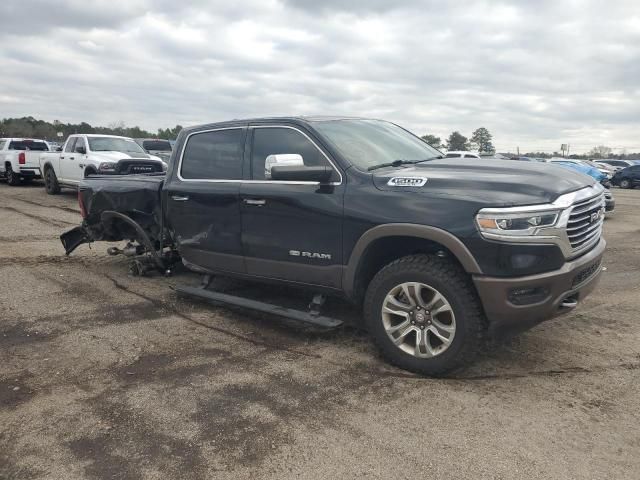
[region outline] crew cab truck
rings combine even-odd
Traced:
[[[596,285],[601,273],[605,241],[602,237],[605,189],[589,176],[543,164],[471,159],[443,159],[441,153],[399,126],[380,120],[331,118],[276,118],[217,123],[185,129],[180,132],[167,175],[136,175],[125,177],[88,177],[82,183],[79,195],[84,224],[60,236],[68,255],[80,244],[100,240],[138,240],[130,251],[149,255],[163,268],[163,249],[177,251],[184,265],[197,272],[305,287],[311,292],[341,296],[361,307],[365,324],[386,358],[400,367],[423,374],[439,376],[471,361],[489,336],[507,330],[521,330],[575,308]]]
[[[162,172],[166,169],[166,165],[159,157],[147,154],[132,138],[109,135],[86,134],[70,135],[59,152],[46,153],[39,156],[39,166],[45,181],[45,187],[48,194],[56,194],[60,192],[61,187],[76,188],[82,179],[90,175],[103,174],[124,174]]]
[[[0,173],[7,181],[10,186],[16,186],[22,183],[41,178],[41,173],[39,159],[41,153],[50,150],[49,144],[45,140],[26,138],[2,138],[0,141]]]

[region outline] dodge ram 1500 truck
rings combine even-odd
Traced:
[[[70,135],[59,152],[40,154],[39,165],[45,181],[45,187],[48,194],[56,194],[60,192],[61,187],[76,188],[82,179],[90,175],[103,174],[121,174],[161,172],[166,169],[166,164],[158,157],[147,154],[133,139],[126,137],[92,134]]]
[[[19,185],[23,182],[41,178],[41,174],[39,162],[39,158],[42,152],[50,150],[49,144],[44,140],[25,138],[2,138],[0,141],[0,173],[6,178],[7,182],[10,186],[15,186]]]
[[[601,273],[605,241],[602,237],[605,189],[591,177],[544,164],[474,159],[443,159],[441,153],[398,125],[379,120],[344,118],[274,118],[217,123],[185,129],[180,134],[166,175],[136,175],[125,177],[92,177],[84,180],[78,193],[84,224],[60,236],[67,253],[86,242],[132,240],[133,253],[148,252],[162,269],[163,248],[177,252],[186,266],[198,272],[303,286],[313,292],[341,296],[362,307],[365,324],[386,358],[402,368],[429,375],[441,375],[470,361],[488,337],[501,330],[520,330],[573,309],[594,289]]]

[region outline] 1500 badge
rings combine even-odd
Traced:
[[[392,177],[387,183],[388,186],[405,187],[421,187],[425,185],[428,179],[424,177]]]
[[[294,250],[290,250],[289,253],[290,256],[301,257],[312,258],[316,259],[329,260],[331,259],[331,254],[312,252],[300,251]]]

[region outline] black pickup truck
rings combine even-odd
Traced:
[[[84,179],[78,194],[84,223],[61,236],[67,254],[85,242],[131,240],[132,253],[150,255],[162,270],[168,250],[196,272],[302,286],[314,293],[342,296],[362,308],[365,323],[386,358],[402,368],[430,375],[443,374],[470,361],[493,332],[521,330],[573,309],[594,288],[602,270],[604,189],[590,177],[547,165],[501,160],[443,159],[441,153],[401,127],[384,121],[352,118],[270,118],[209,124],[183,130],[177,141],[167,175],[97,176]]]

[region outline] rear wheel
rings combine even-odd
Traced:
[[[7,164],[6,167],[6,176],[8,185],[15,186],[21,185],[21,181],[20,176],[13,171],[12,168],[11,164]]]
[[[486,330],[486,322],[474,288],[467,274],[455,263],[438,257],[425,255],[412,255],[396,260],[379,271],[369,285],[365,298],[364,311],[368,327],[382,353],[387,360],[401,368],[422,374],[435,376],[442,375],[472,362],[483,344]]]
[[[55,174],[54,169],[50,167],[46,169],[44,177],[45,183],[45,189],[48,194],[53,195],[60,193],[60,187]]]
[[[622,179],[620,182],[620,187],[626,189],[627,189],[631,188],[632,185],[630,180],[626,179]]]

